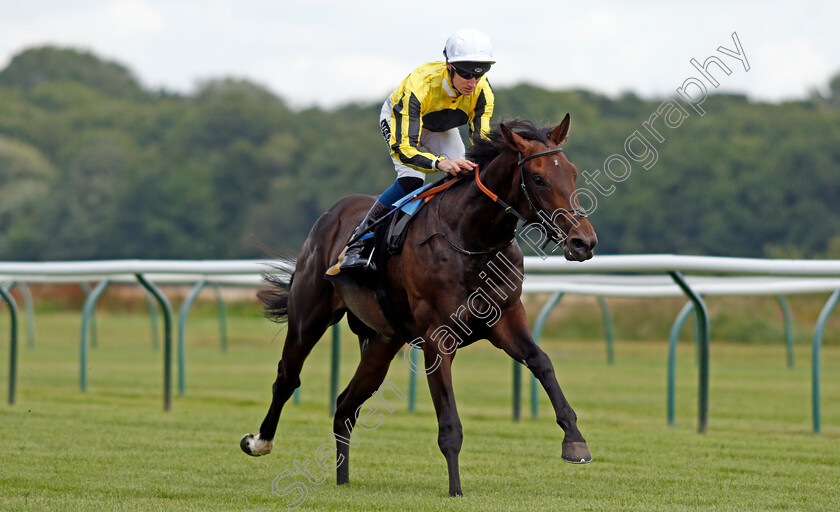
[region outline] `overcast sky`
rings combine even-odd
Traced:
[[[247,0],[0,0],[0,66],[5,67],[14,55],[27,47],[48,44],[85,49],[129,67],[145,86],[189,93],[202,80],[225,77],[246,78],[267,87],[295,107],[314,106],[330,107],[353,101],[380,101],[417,65],[442,58],[441,50],[448,35],[458,28],[472,27],[485,31],[493,41],[497,62],[488,76],[495,86],[508,86],[525,81],[549,88],[581,87],[613,95],[629,90],[647,98],[671,95],[687,78],[700,76],[689,60],[703,61],[716,54],[733,72],[728,76],[713,68],[721,90],[745,93],[754,99],[773,101],[806,97],[813,88],[824,88],[829,78],[840,71],[840,3],[836,1],[638,1],[578,2],[512,0],[450,1],[429,0],[404,2]],[[747,72],[739,61],[717,52],[718,46],[736,50],[731,33],[736,32],[751,69]]]

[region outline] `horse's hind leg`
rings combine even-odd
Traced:
[[[297,279],[290,295],[288,329],[281,360],[278,364],[277,376],[272,388],[272,399],[270,407],[257,435],[247,434],[240,442],[241,449],[249,455],[258,456],[270,453],[282,409],[296,388],[300,386],[300,372],[306,358],[330,325],[338,321],[343,314],[343,310],[336,310],[332,304],[329,285],[324,281],[320,289],[305,286],[302,279]],[[304,291],[296,294],[299,289]]]
[[[339,395],[334,420],[334,433],[337,449],[336,459],[337,485],[349,483],[349,447],[357,445],[358,440],[353,431],[360,413],[362,404],[380,388],[388,371],[391,361],[404,343],[377,335],[368,339],[362,339],[363,350],[360,362],[354,375],[347,388]],[[366,430],[378,428],[381,414],[372,413],[368,423],[363,420],[359,425]],[[383,396],[379,403],[390,412],[394,410]],[[390,389],[402,399],[406,396],[398,389]]]

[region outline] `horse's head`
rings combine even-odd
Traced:
[[[530,222],[544,229],[548,237],[559,242],[565,233],[564,255],[567,260],[582,261],[592,258],[592,251],[597,243],[596,233],[586,217],[586,212],[578,205],[575,182],[577,175],[576,167],[567,159],[560,146],[568,136],[571,117],[567,113],[562,122],[551,130],[546,142],[524,138],[503,123],[499,126],[502,137],[507,146],[519,155],[517,164],[520,193],[515,207]]]

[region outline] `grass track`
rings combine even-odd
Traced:
[[[782,345],[750,346],[712,343],[709,434],[696,435],[696,371],[691,344],[680,346],[677,389],[677,425],[665,426],[665,341],[616,343],[616,365],[606,366],[603,343],[552,340],[545,345],[596,460],[585,467],[560,462],[561,430],[553,423],[547,398],[541,394],[540,419],[510,422],[510,360],[484,342],[460,352],[454,363],[455,386],[464,433],[461,467],[464,498],[448,498],[445,463],[436,445],[436,420],[424,380],[419,380],[418,412],[410,415],[400,403],[375,431],[356,430],[360,447],[351,451],[351,485],[337,489],[332,473],[321,486],[309,483],[300,475],[285,478],[283,487],[295,481],[305,483],[309,494],[297,510],[837,510],[840,494],[840,349],[836,344],[823,350],[823,434],[810,433],[810,347],[797,346],[797,367],[788,371]],[[147,319],[141,315],[99,315],[99,347],[90,352],[89,393],[78,392],[79,313],[38,314],[37,347],[20,349],[18,405],[0,405],[0,510],[285,510],[297,495],[272,495],[272,482],[282,471],[295,471],[295,461],[313,460],[318,446],[331,440],[332,420],[327,415],[329,341],[317,345],[303,372],[302,404],[285,408],[274,453],[264,458],[248,458],[237,448],[240,435],[257,429],[265,413],[282,340],[273,325],[259,318],[229,317],[230,351],[222,355],[217,346],[215,319],[207,315],[189,319],[187,395],[175,398],[172,413],[162,412],[162,354],[152,351]],[[358,345],[347,335],[343,340],[342,384],[346,384],[358,360]],[[397,358],[387,378],[407,394],[408,368]],[[0,337],[0,376],[5,396],[8,341]]]

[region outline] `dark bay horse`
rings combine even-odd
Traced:
[[[304,244],[298,260],[288,281],[274,276],[272,289],[261,293],[269,317],[289,324],[274,386],[272,402],[258,433],[244,436],[239,446],[250,456],[269,454],[283,406],[300,384],[299,376],[305,359],[328,327],[347,315],[350,328],[360,337],[361,361],[347,388],[338,396],[335,417],[337,484],[349,483],[349,449],[348,442],[361,406],[382,384],[392,359],[407,342],[423,349],[426,376],[439,423],[438,443],[448,466],[450,495],[461,495],[458,461],[463,436],[452,387],[451,364],[457,348],[485,338],[517,361],[527,366],[546,390],[564,434],[561,459],[575,463],[589,462],[592,456],[576,423],[577,417],[558,384],[550,358],[533,342],[521,299],[524,258],[515,238],[518,219],[538,225],[557,241],[565,233],[564,254],[567,260],[582,261],[591,258],[597,235],[574,199],[576,170],[559,147],[569,134],[569,114],[554,128],[541,128],[530,122],[517,120],[494,128],[487,139],[476,140],[468,157],[479,165],[480,173],[475,179],[464,180],[432,198],[409,227],[402,253],[389,258],[386,268],[386,290],[399,326],[387,318],[370,288],[324,280],[324,272],[334,263],[345,243],[375,198],[358,194],[342,199],[318,219]]]

